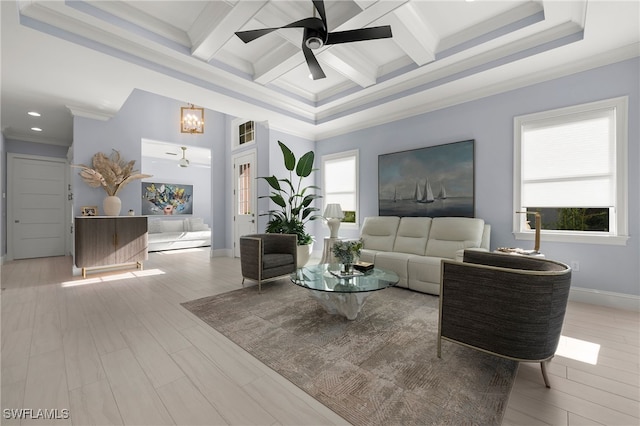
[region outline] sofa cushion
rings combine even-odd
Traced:
[[[182,220],[161,220],[160,223],[161,221],[162,232],[181,232],[185,231],[184,226],[184,221]]]
[[[484,220],[475,218],[440,217],[432,220],[430,233],[426,251],[427,256],[441,257],[455,260],[457,251],[465,248],[480,247],[484,229]]]
[[[263,261],[263,269],[269,269],[287,265],[294,263],[293,255],[287,254],[276,253],[274,254],[264,254],[262,259]]]
[[[407,288],[408,270],[408,259],[414,255],[404,253],[388,252],[378,252],[375,258],[375,266],[384,269],[390,270],[394,272],[398,275],[399,279],[398,286]]]
[[[392,251],[400,219],[398,216],[377,216],[375,217],[369,217],[365,218],[361,232],[361,238],[363,242],[363,248],[373,250],[388,251]]]
[[[206,226],[202,218],[188,218],[186,219],[185,220],[185,231],[201,231],[205,230]]]
[[[428,217],[402,217],[398,228],[393,250],[395,252],[423,255],[425,254],[432,219]]]
[[[153,233],[161,233],[162,231],[162,225],[160,220],[148,220],[148,233],[152,234]]]

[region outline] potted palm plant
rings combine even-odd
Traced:
[[[285,168],[289,171],[289,177],[280,179],[275,176],[259,177],[267,182],[271,189],[270,195],[262,196],[258,198],[270,198],[279,208],[266,212],[270,217],[266,229],[266,233],[284,233],[297,235],[298,247],[298,267],[303,266],[308,262],[312,248],[313,238],[306,230],[305,225],[309,221],[322,217],[313,213],[320,210],[312,205],[313,201],[321,196],[313,192],[320,188],[314,185],[302,186],[303,179],[309,177],[313,171],[314,151],[309,151],[297,160],[292,151],[283,143],[277,141],[282,151]]]

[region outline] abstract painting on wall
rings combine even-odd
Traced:
[[[193,214],[193,185],[174,184],[162,183],[142,182],[142,215],[182,215]]]
[[[440,217],[446,216],[465,217],[474,217],[474,140],[457,142],[400,152],[378,155],[378,186],[379,216],[417,216]]]

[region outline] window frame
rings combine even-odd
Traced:
[[[248,147],[255,146],[257,138],[256,120],[237,118],[231,121],[231,150],[234,151]],[[248,122],[253,122],[253,140],[240,144],[240,126],[241,126]]]
[[[341,222],[341,226],[345,229],[359,229],[360,218],[359,195],[359,149],[344,151],[342,152],[324,155],[321,158],[321,169],[323,181],[322,190],[323,195],[322,208],[320,214],[323,214],[327,204],[326,163],[327,162],[349,158],[355,158],[355,188],[354,192],[355,204],[355,222]]]
[[[527,215],[514,213],[525,210],[522,204],[522,171],[521,167],[522,155],[522,130],[525,125],[532,122],[555,122],[562,121],[564,117],[568,117],[603,109],[615,109],[615,139],[614,143],[615,155],[615,200],[614,205],[610,210],[610,216],[614,215],[615,231],[608,232],[553,230],[540,229],[541,240],[546,241],[613,245],[626,245],[628,237],[628,96],[615,98],[514,117],[514,151],[513,210],[513,234],[516,240],[534,240],[535,230],[525,230]]]

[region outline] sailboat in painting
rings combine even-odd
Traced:
[[[424,190],[416,183],[416,189],[415,193],[416,201],[419,203],[432,203],[435,199],[428,179],[425,180]]]
[[[445,188],[443,184],[441,182],[440,186],[440,190],[439,193],[437,197],[439,199],[446,199],[447,197],[446,189]]]

